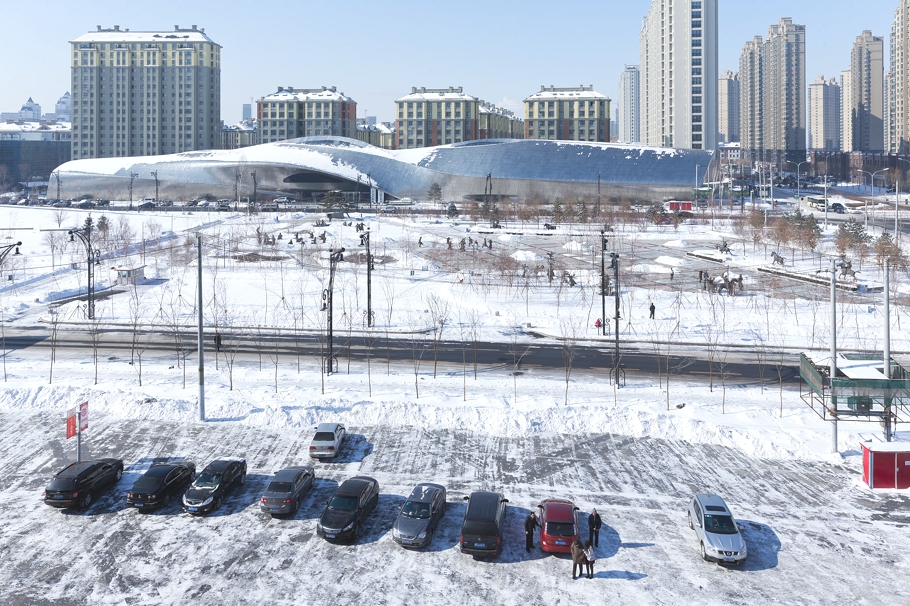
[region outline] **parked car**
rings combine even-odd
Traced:
[[[247,465],[244,459],[236,459],[226,458],[213,461],[197,476],[184,495],[182,501],[183,507],[186,512],[193,514],[201,514],[210,512],[220,508],[227,493],[236,487],[245,483]]]
[[[262,512],[274,515],[287,514],[294,514],[299,510],[301,498],[313,487],[315,476],[313,467],[295,466],[280,470],[272,478],[260,500],[260,508]]]
[[[701,554],[704,560],[720,563],[741,564],[745,562],[747,557],[747,548],[738,526],[726,504],[721,497],[713,494],[696,494],[690,502],[687,514],[689,527],[694,530],[699,541]]]
[[[157,463],[152,465],[149,470],[138,479],[127,493],[126,498],[127,507],[134,507],[143,511],[152,510],[161,507],[167,507],[175,497],[179,498],[194,479],[196,468],[193,462],[176,462],[172,463]]]
[[[170,207],[174,206],[173,201],[169,200],[161,200],[158,205],[161,207]]]
[[[431,483],[420,483],[413,490],[403,506],[393,526],[392,536],[394,541],[400,545],[412,547],[424,547],[430,544],[435,530],[439,522],[444,516],[446,509],[446,488],[440,485]]]
[[[189,201],[184,205],[187,207],[195,207],[200,203],[200,199],[194,199]]]
[[[333,458],[337,455],[341,448],[346,435],[345,425],[336,423],[322,423],[315,428],[316,432],[309,447],[309,451],[310,457],[317,458]]]
[[[231,200],[225,199],[218,201],[217,208],[220,210],[225,210],[225,209],[229,210],[231,207]]]
[[[279,197],[274,199],[275,204],[285,204],[289,203],[289,199],[286,197]]]
[[[357,476],[344,481],[337,489],[317,522],[317,535],[329,541],[355,541],[360,528],[368,514],[374,510],[378,502],[379,490],[379,484],[375,479],[364,476]]]
[[[540,547],[542,551],[549,553],[570,553],[572,543],[580,538],[580,530],[578,518],[578,509],[570,500],[552,498],[541,501],[538,506],[540,510]]]
[[[80,209],[89,209],[93,207],[94,206],[92,201],[90,200],[82,200],[76,204],[76,207]]]
[[[70,200],[58,200],[52,204],[52,207],[57,208],[61,208],[70,207],[72,203]]]
[[[468,502],[460,536],[460,544],[461,552],[481,557],[496,556],[502,552],[503,533],[508,501],[501,493],[491,492],[475,492],[465,498]]]
[[[136,207],[140,210],[154,209],[155,207],[155,203],[151,201],[143,201]]]
[[[122,477],[124,465],[122,459],[106,458],[97,460],[84,461],[71,464],[57,474],[45,489],[44,502],[48,505],[59,508],[67,508],[74,507],[85,509],[89,507],[95,498],[101,494],[105,489],[117,483]]]
[[[111,204],[109,200],[98,199],[100,200],[95,200],[94,203],[96,207],[107,207]]]

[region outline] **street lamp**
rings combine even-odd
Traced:
[[[87,217],[83,227],[74,229],[69,231],[70,241],[74,242],[77,236],[86,248],[87,262],[87,316],[89,320],[95,320],[95,309],[94,296],[95,290],[94,267],[96,264],[100,264],[101,256],[100,250],[93,248],[92,234],[94,227],[91,217]]]
[[[788,163],[797,165],[797,185],[798,193],[797,191],[798,203],[801,199],[800,192],[800,168],[802,164],[811,163],[807,160],[802,162],[797,163],[792,161],[787,161]]]
[[[155,204],[157,205],[158,201],[159,189],[158,171],[151,171],[150,174],[154,177],[155,183]]]
[[[872,195],[874,196],[874,180],[875,176],[881,173],[885,172],[889,170],[889,168],[885,168],[880,170],[873,173],[866,171],[861,170],[857,170],[858,173],[870,175],[870,190]],[[868,224],[868,199],[866,199],[864,206],[864,228],[867,228]]]

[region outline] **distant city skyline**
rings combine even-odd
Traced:
[[[203,0],[190,4],[161,0],[151,14],[145,6],[100,0],[86,7],[39,0],[26,4],[12,4],[0,10],[6,22],[22,25],[5,30],[6,48],[24,50],[4,62],[0,92],[0,111],[17,111],[29,97],[44,107],[51,107],[70,87],[68,42],[96,28],[116,25],[136,31],[161,30],[197,25],[222,47],[221,117],[228,125],[241,121],[243,106],[286,85],[302,88],[334,86],[358,102],[358,117],[377,116],[380,121],[394,120],[395,100],[416,87],[462,86],[473,94],[521,116],[523,99],[545,86],[590,86],[617,101],[619,78],[625,65],[638,64],[638,36],[651,0],[602,1],[600,18],[575,19],[573,13],[555,14],[550,3],[528,0],[518,12],[514,4],[468,0],[459,5],[466,16],[483,14],[483,21],[472,17],[454,24],[447,6],[405,1],[388,3],[379,14],[374,3],[358,0],[349,1],[343,16],[335,5],[308,5],[282,0],[269,4],[268,15],[296,15],[293,19],[268,18],[240,3]],[[768,1],[761,3],[719,3],[719,71],[737,71],[741,47],[755,35],[767,35],[768,27],[784,16],[806,25],[808,82],[820,75],[830,79],[849,67],[854,39],[866,29],[887,41],[898,0],[867,0],[858,12],[855,1],[803,2]]]

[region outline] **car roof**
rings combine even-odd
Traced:
[[[563,499],[544,499],[540,505],[545,507],[546,515],[548,519],[573,521],[574,515],[574,505],[571,501]]]
[[[430,502],[434,496],[438,491],[445,490],[441,485],[430,483],[419,483],[412,491],[407,500],[418,502]]]
[[[61,478],[68,477],[76,477],[95,466],[99,464],[110,463],[116,463],[117,459],[108,458],[103,459],[84,461],[74,463],[68,466],[59,472],[56,476]]]
[[[723,499],[717,495],[713,494],[696,494],[695,497],[706,512],[732,515],[729,509]]]
[[[227,467],[233,463],[238,462],[243,462],[243,459],[231,458],[221,458],[223,459],[218,459],[211,462],[207,465],[204,471],[224,471]]]
[[[377,482],[373,479],[365,476],[357,476],[344,481],[336,490],[336,494],[345,496],[348,495],[360,495],[366,486],[371,483],[375,484]]]
[[[287,467],[276,472],[272,479],[274,481],[292,481],[301,470],[306,470],[311,474],[313,474],[313,468],[302,466],[297,466],[293,467]]]
[[[466,513],[466,519],[477,520],[491,520],[495,517],[498,506],[504,497],[501,493],[479,491],[471,493]]]
[[[343,425],[339,423],[320,423],[315,430],[318,432],[334,432],[338,427]]]
[[[166,476],[174,469],[179,466],[183,466],[182,464],[176,463],[159,463],[157,464],[153,464],[144,475],[146,476],[155,477]]]

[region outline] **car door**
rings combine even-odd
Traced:
[[[363,522],[368,512],[368,506],[370,498],[371,493],[371,489],[368,484],[363,490],[360,496],[358,511],[358,521]]]
[[[170,472],[165,480],[164,494],[169,495],[173,495],[178,490],[182,483],[183,473],[186,468],[178,467]]]
[[[433,498],[431,508],[431,530],[435,530],[442,516],[441,495],[441,491],[437,490]]]
[[[345,428],[342,426],[337,426],[335,432],[335,449],[336,455],[341,447],[344,439],[345,433]]]
[[[302,495],[305,489],[306,485],[307,476],[307,472],[302,470],[296,476],[294,482],[293,498],[299,499]]]

